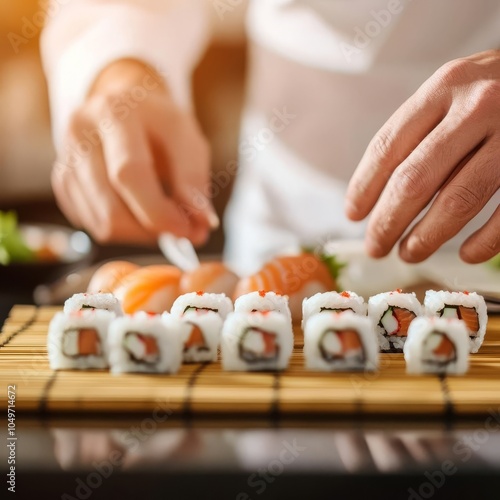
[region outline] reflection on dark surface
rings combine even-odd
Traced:
[[[78,422],[69,420],[18,422],[18,481],[29,497],[45,491],[43,498],[121,498],[165,498],[165,488],[169,487],[169,498],[207,498],[249,500],[268,498],[331,498],[332,487],[338,498],[430,498],[427,493],[439,490],[439,498],[472,498],[480,490],[484,493],[500,486],[500,424],[492,418],[486,422],[462,424],[460,428],[448,430],[439,422],[411,426],[404,422],[394,426],[387,422],[378,424],[355,422],[310,425],[286,423],[286,427],[280,428],[261,422],[253,425],[249,422],[193,422],[189,425],[178,420],[156,421],[150,417]],[[5,451],[0,451],[0,472],[5,473],[6,462]],[[0,431],[0,437],[5,443],[6,429]]]
[[[139,423],[121,428],[78,428],[56,427],[48,429],[27,429],[20,431],[24,448],[23,455],[31,467],[42,469],[59,468],[66,471],[92,469],[92,464],[108,460],[111,456],[118,459],[123,470],[149,468],[180,470],[216,470],[251,471],[264,467],[283,456],[288,471],[305,471],[312,470],[343,474],[369,473],[392,474],[431,469],[448,458],[464,469],[473,469],[479,466],[500,469],[500,430],[487,432],[479,425],[477,429],[456,431],[436,430],[387,430],[286,428],[282,429],[195,428],[191,427],[155,428]],[[45,448],[47,460],[36,462],[36,451],[41,442]]]

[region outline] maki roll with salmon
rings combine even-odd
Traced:
[[[182,325],[183,347],[183,361],[188,363],[191,362],[216,362],[218,357],[218,349],[223,324],[223,320],[217,312],[208,311],[202,314],[194,312],[184,314],[180,319]]]
[[[103,369],[108,367],[108,352],[107,339],[109,326],[116,316],[111,312],[99,309],[84,309],[68,313],[60,312],[56,314],[50,322],[47,340],[47,348],[50,367],[54,370],[69,369]]]
[[[407,337],[410,324],[416,317],[422,315],[422,308],[414,293],[404,293],[399,289],[394,291],[381,293],[369,298],[368,305],[368,317],[372,320],[375,330],[378,335],[380,350],[383,352],[402,352],[403,347]]]
[[[109,346],[109,360],[111,373],[137,372],[150,373],[177,373],[182,361],[183,340],[180,322],[172,318],[163,318],[159,315],[139,312],[133,315],[117,318],[110,326],[108,342]]]
[[[257,312],[234,312],[230,314],[224,323],[221,340],[222,366],[224,370],[235,371],[282,370],[287,368],[293,349],[293,334],[291,324],[285,315],[275,311]]]
[[[208,312],[213,312],[219,315],[224,320],[229,313],[233,311],[233,304],[230,298],[223,293],[207,293],[203,291],[198,291],[181,295],[175,300],[170,311],[173,316],[179,317],[190,312],[194,312],[198,314],[202,314]]]
[[[378,341],[371,322],[366,316],[362,316],[349,312],[329,312],[319,313],[313,316],[306,322],[304,332],[304,355],[306,368],[318,371],[374,371],[378,368],[379,352]]]
[[[408,337],[404,347],[404,355],[406,362],[407,372],[413,374],[422,374],[426,373],[439,374],[463,374],[468,371],[469,339],[467,327],[462,320],[433,317],[420,317],[414,320],[409,328]]]
[[[488,320],[486,303],[482,296],[474,292],[460,292],[438,291],[428,290],[425,295],[424,304],[426,314],[430,316],[436,316],[446,318],[453,318],[463,320],[467,327],[469,334],[469,345],[471,353],[476,353],[482,345],[486,331],[487,321]]]
[[[366,315],[367,307],[364,298],[351,291],[345,291],[341,292],[329,291],[330,292],[318,293],[309,298],[305,298],[302,305],[302,328],[304,328],[307,321],[310,317],[318,313],[325,312],[338,312],[349,311],[361,315]]]
[[[123,314],[122,308],[119,300],[111,293],[79,293],[74,295],[65,301],[63,311],[66,313],[76,312],[80,310],[89,310],[100,309],[112,312],[119,316]]]
[[[234,304],[234,308],[236,312],[262,312],[275,311],[281,313],[291,324],[292,320],[291,312],[289,306],[288,296],[271,291],[259,290],[261,291],[251,292],[237,298]]]

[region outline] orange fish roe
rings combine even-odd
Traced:
[[[340,295],[345,298],[350,298],[350,293],[346,291],[343,291]]]
[[[204,293],[204,291],[200,290],[195,293],[199,296],[202,296]]]
[[[265,297],[266,293],[266,291],[264,290],[259,290],[259,294],[261,297]]]
[[[462,292],[466,295],[469,295],[470,292],[466,290],[465,290]]]

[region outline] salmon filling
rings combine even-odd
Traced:
[[[452,318],[456,318],[460,319],[464,321],[470,333],[470,337],[473,338],[477,335],[479,328],[479,318],[476,309],[473,307],[467,307],[460,305],[444,305],[446,306],[437,313],[441,316],[439,317]]]
[[[277,342],[277,334],[263,330],[258,328],[250,327],[243,334],[239,343],[239,354],[241,359],[247,362],[252,363],[263,361],[272,361],[277,359],[279,354],[279,345]]]
[[[319,349],[322,356],[325,361],[334,363],[334,362],[342,360],[363,364],[365,361],[365,355],[362,343],[358,332],[354,330],[339,330],[327,329],[322,335],[319,342]]]
[[[188,351],[191,349],[195,349],[198,351],[209,351],[209,347],[206,344],[204,336],[202,331],[198,325],[191,324],[192,328],[187,341],[184,344],[184,352]]]
[[[422,348],[422,359],[423,363],[444,367],[451,363],[456,361],[456,348],[454,344],[446,334],[438,331],[433,331],[425,338]]]
[[[129,355],[132,360],[138,363],[153,364],[157,363],[160,358],[160,354],[156,338],[154,336],[138,332],[130,331],[125,334],[123,341],[123,345],[125,350]]]
[[[389,306],[380,319],[379,324],[385,331],[385,336],[395,335],[399,337],[406,337],[407,335],[409,326],[412,320],[416,317],[415,313],[406,309],[394,306]]]
[[[83,328],[81,329],[71,329],[64,332],[63,341],[62,352],[65,356],[73,358],[91,356],[100,356],[102,352],[100,338],[96,329],[90,328]]]

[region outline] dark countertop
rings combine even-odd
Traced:
[[[189,423],[167,419],[158,414],[107,420],[95,418],[84,422],[63,417],[57,420],[19,419],[17,423],[16,462],[17,491],[21,498],[36,498],[43,492],[42,498],[204,498],[246,500],[260,498],[407,498],[414,500],[421,498],[489,498],[500,484],[500,432],[496,429],[485,430],[485,422],[468,422],[446,427],[441,422],[355,421],[280,422],[244,421],[201,421]],[[6,474],[7,453],[3,445],[0,454],[0,469]],[[6,427],[0,431],[0,437],[6,442]]]

